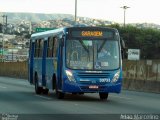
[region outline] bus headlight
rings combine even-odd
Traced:
[[[68,70],[66,70],[66,74],[70,82],[71,81],[75,81],[75,79],[72,73],[72,71]]]
[[[117,82],[120,76],[120,69],[114,76],[112,80],[113,83]]]

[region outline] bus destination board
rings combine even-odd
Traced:
[[[94,30],[85,30],[87,31],[83,30],[81,31],[71,31],[71,37],[74,38],[87,38],[85,37],[90,38],[97,38],[104,39],[102,38],[113,39],[114,37],[114,32],[112,31],[108,31]]]

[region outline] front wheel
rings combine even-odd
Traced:
[[[56,93],[56,97],[59,99],[63,99],[65,95],[66,94],[58,90],[58,85],[57,87],[58,83],[56,83],[56,79],[55,75],[53,81],[54,79],[53,84],[54,82],[53,87],[54,85],[53,89],[54,88]]]
[[[36,74],[35,76],[35,93],[37,94],[41,94],[42,90],[42,87],[39,87],[38,82],[38,78]]]
[[[62,92],[57,90],[57,87],[56,90],[56,95],[58,99],[63,99],[65,95],[66,94]]]
[[[108,98],[108,93],[99,93],[99,96],[101,100],[104,100]]]
[[[49,91],[49,90],[50,89],[46,88],[42,90],[43,94],[47,95]]]

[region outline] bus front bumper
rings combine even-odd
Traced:
[[[68,81],[64,83],[63,86],[63,92],[76,93],[80,92],[87,93],[99,92],[114,93],[120,93],[121,91],[121,89],[122,83],[110,83],[103,85],[98,85],[92,84],[94,85],[88,85],[78,84],[74,82],[70,82]]]

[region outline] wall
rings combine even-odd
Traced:
[[[160,60],[147,60],[135,61],[123,60],[123,89],[133,90],[142,91],[156,92],[160,93]],[[0,62],[0,76],[6,76],[11,77],[22,78],[27,79],[28,75],[27,70],[28,72],[28,69],[27,62]]]
[[[28,69],[27,62],[0,62],[0,76],[6,76],[11,77],[22,78],[27,79],[28,75],[27,70],[28,72]]]
[[[123,88],[126,89],[132,90],[145,91],[156,92],[160,92],[160,60],[149,60],[133,61],[123,60],[123,79],[124,77],[123,84]]]

